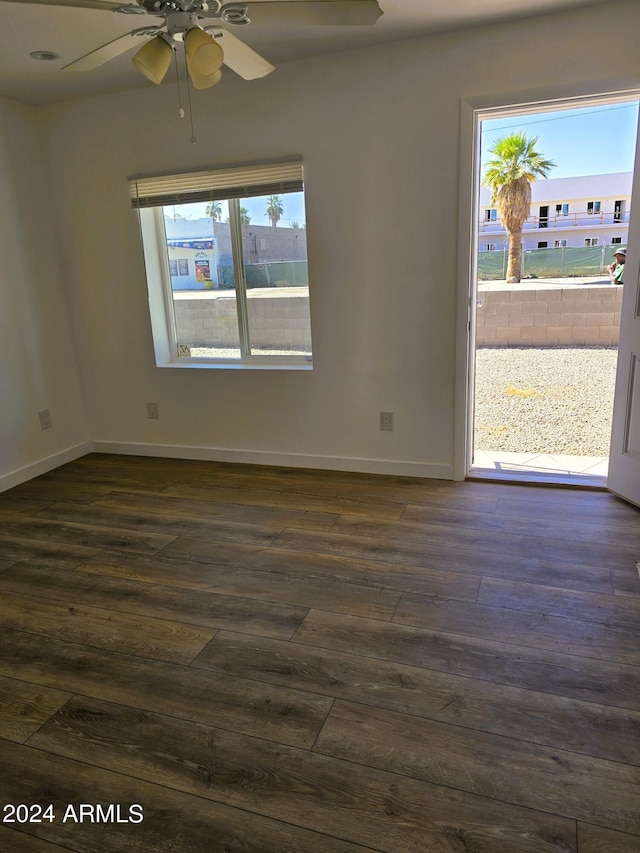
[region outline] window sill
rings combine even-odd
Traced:
[[[156,366],[162,368],[232,370],[277,370],[309,371],[313,369],[313,363],[309,360],[304,359],[297,360],[287,359],[279,360],[271,358],[267,360],[258,359],[230,361],[215,361],[207,360],[200,361],[192,359],[178,360],[167,362],[157,362]]]

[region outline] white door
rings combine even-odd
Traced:
[[[639,133],[636,150],[633,187],[624,279],[624,287],[618,356],[608,479],[607,485],[610,490],[640,507],[640,137]]]

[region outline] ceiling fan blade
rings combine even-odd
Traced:
[[[254,2],[248,1],[248,16],[252,23],[261,24],[277,23],[286,24],[294,22],[315,25],[346,25],[369,26],[374,24],[383,13],[376,0],[258,0]]]
[[[216,39],[222,48],[224,55],[224,64],[245,80],[257,79],[265,76],[275,70],[275,67],[242,41],[227,31],[214,28],[207,28]]]
[[[84,8],[111,11],[121,5],[130,5],[137,9],[139,8],[136,3],[125,2],[124,4],[117,2],[117,0],[18,0],[22,4],[28,4],[54,6]],[[0,0],[0,2],[15,2],[15,0]]]
[[[146,40],[134,31],[110,41],[62,67],[62,70],[83,71],[91,71],[109,61],[135,47],[141,47]],[[144,28],[145,33],[153,34],[151,28]],[[157,32],[162,31],[159,26]]]

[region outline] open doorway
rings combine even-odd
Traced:
[[[623,286],[612,280],[609,268],[626,251],[638,113],[638,98],[626,96],[583,99],[579,105],[557,103],[525,108],[512,107],[478,113],[476,179],[479,185],[472,308],[473,313],[470,370],[471,405],[469,421],[472,476],[606,485]],[[508,160],[518,142],[531,192],[525,210],[522,205],[515,223],[498,195],[492,172]]]

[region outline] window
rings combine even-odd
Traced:
[[[188,259],[178,258],[169,258],[169,268],[171,277],[188,276],[189,272]]]
[[[311,344],[308,272],[302,162],[293,161],[162,176],[139,176],[130,179],[132,206],[139,211],[156,360],[159,366],[188,367],[311,367]]]
[[[538,241],[537,248],[540,249],[548,248],[548,242],[546,241]]]
[[[559,240],[555,240],[554,243],[554,248],[563,248],[567,246],[567,240],[565,239],[561,239]]]
[[[548,228],[549,222],[549,205],[544,205],[539,207],[539,213],[538,228]]]
[[[497,208],[492,208],[490,209],[485,209],[485,220],[492,222],[497,221]]]
[[[485,251],[496,251],[496,243],[488,243],[486,244],[485,245]]]
[[[596,246],[598,245],[598,238],[585,238],[585,239],[584,243],[585,247]]]
[[[611,241],[611,244],[614,245],[618,245],[622,243],[622,237],[613,237]]]
[[[556,216],[569,216],[569,204],[567,203],[556,204]]]
[[[589,201],[587,204],[587,215],[599,214],[601,211],[601,201]]]

